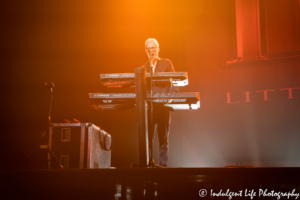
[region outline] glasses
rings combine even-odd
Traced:
[[[155,50],[159,48],[156,47],[149,47],[145,49],[151,50]]]

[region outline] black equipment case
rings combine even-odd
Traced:
[[[99,127],[93,124],[89,123],[52,123],[50,127],[49,134],[49,148],[54,154],[58,159],[65,169],[74,168],[85,169],[96,168],[111,168],[111,135],[106,132]],[[48,165],[50,169],[59,168],[58,164],[50,154],[48,154]]]

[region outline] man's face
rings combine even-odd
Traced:
[[[146,49],[145,50],[149,60],[150,60],[152,56],[152,59],[156,58],[155,59],[159,58],[158,57],[159,49],[156,45],[156,44],[152,42],[148,42],[146,46]]]

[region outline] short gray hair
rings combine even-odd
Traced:
[[[145,42],[145,48],[147,45],[147,43],[152,42],[156,44],[157,48],[159,48],[159,44],[156,39],[152,38],[148,38]]]

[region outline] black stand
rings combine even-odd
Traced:
[[[48,154],[49,154],[54,157],[57,163],[59,164],[60,168],[64,169],[64,168],[58,159],[55,155],[51,150],[49,147],[49,146],[48,142],[47,143],[48,145],[40,145],[40,147],[33,152],[31,153],[27,156],[19,163],[15,166],[12,168],[14,169],[18,167],[22,164],[29,160],[30,158],[41,150],[46,150]],[[44,136],[46,139],[46,141],[50,140],[49,139],[49,130],[51,122],[51,112],[52,108],[53,94],[53,89],[55,86],[53,82],[49,85],[48,85],[46,81],[45,86],[45,87],[50,89],[50,101],[49,110],[47,126],[47,130],[45,133],[47,134]],[[50,169],[49,160],[47,162],[47,168]]]
[[[147,111],[146,87],[146,70],[143,68],[136,68],[135,70],[136,98],[137,117],[138,123],[137,121],[138,129],[138,139],[139,167],[141,168],[145,168],[148,166],[149,162],[149,151],[148,144],[149,144],[148,140]]]

